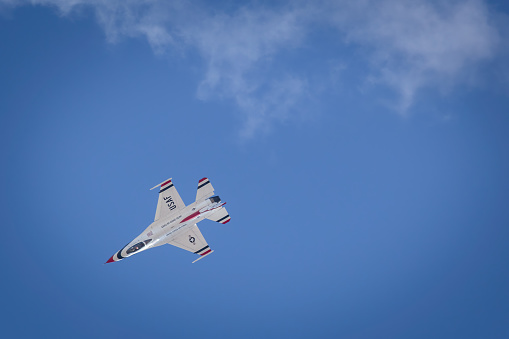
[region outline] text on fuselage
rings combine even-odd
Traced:
[[[182,215],[179,216],[167,222],[160,227],[163,228],[171,224],[182,217]]]

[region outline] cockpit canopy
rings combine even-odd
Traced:
[[[214,196],[208,199],[213,203],[218,202],[222,201],[221,200],[219,196]]]
[[[127,254],[131,254],[139,250],[152,241],[152,239],[149,239],[142,242],[140,242],[136,244],[129,248],[126,252]]]

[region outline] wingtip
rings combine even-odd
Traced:
[[[165,183],[172,180],[172,178],[170,178],[166,180],[157,185],[150,189],[151,190],[156,189],[154,188],[159,187]]]
[[[204,258],[205,257],[206,257],[214,252],[214,250],[210,250],[206,252],[207,254],[202,255],[198,258],[192,262],[193,264],[198,261]]]

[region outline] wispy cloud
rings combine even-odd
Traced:
[[[103,0],[25,0],[25,3],[30,3],[34,5],[43,5],[55,7],[62,16],[67,16],[84,9],[93,9],[99,25],[103,28],[108,42],[115,43],[124,38],[129,37],[145,37],[153,49],[157,53],[162,53],[174,43],[174,40],[171,32],[172,24],[176,19],[180,13],[181,7],[177,1],[171,2],[164,2],[157,0],[146,0],[142,1],[132,0],[113,0],[109,1]]]
[[[452,86],[458,82],[464,81],[466,77],[474,71],[476,66],[492,58],[497,51],[500,40],[498,29],[491,20],[490,13],[486,5],[478,0],[448,2],[444,3],[429,1],[369,1],[365,0],[352,3],[341,3],[333,6],[332,20],[345,36],[347,41],[357,44],[369,50],[369,59],[374,69],[380,69],[372,74],[376,82],[393,87],[400,95],[398,108],[400,112],[406,112],[414,101],[414,97],[418,90],[427,86]]]
[[[305,29],[299,22],[299,11],[278,12],[263,10],[254,11],[243,8],[231,15],[221,14],[207,17],[198,24],[186,27],[183,31],[185,41],[199,50],[206,63],[206,73],[198,88],[198,97],[204,100],[217,96],[233,99],[244,114],[246,123],[240,134],[244,137],[252,137],[255,132],[267,129],[271,121],[284,119],[306,90],[306,81],[296,73],[289,75],[275,70],[271,65],[273,59],[281,49],[290,48],[300,44]]]
[[[308,37],[316,28],[333,28],[341,42],[363,51],[371,85],[391,88],[398,95],[393,107],[404,114],[414,105],[416,96],[421,89],[429,87],[449,89],[468,80],[477,68],[497,55],[501,40],[500,28],[493,19],[494,15],[484,1],[478,0],[456,1],[444,3],[436,1],[365,0],[319,1],[280,3],[273,8],[252,4],[223,11],[187,1],[133,0],[34,0],[18,1],[0,0],[0,4],[13,6],[25,3],[53,6],[64,16],[84,8],[93,9],[100,25],[104,30],[107,40],[113,43],[127,37],[145,37],[156,54],[162,55],[171,50],[185,51],[191,49],[198,51],[204,62],[204,76],[197,86],[197,97],[203,100],[218,98],[234,101],[246,121],[241,135],[248,138],[260,131],[269,129],[273,122],[288,119],[303,100],[313,92],[308,80],[297,68],[283,71],[275,66],[283,54],[310,43]],[[348,67],[348,60],[341,60],[342,67]],[[366,82],[366,78],[359,77],[359,83]]]

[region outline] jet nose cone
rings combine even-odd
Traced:
[[[114,262],[113,256],[105,263],[109,263]]]

